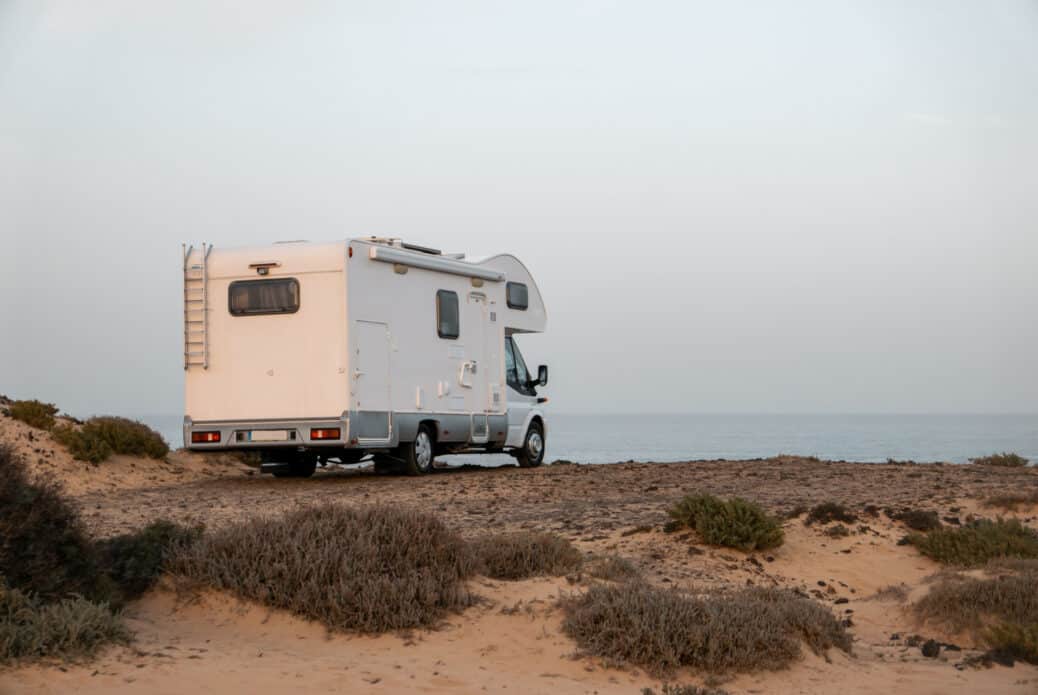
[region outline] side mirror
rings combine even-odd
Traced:
[[[541,386],[546,386],[548,383],[548,365],[540,365],[538,368],[538,384]]]

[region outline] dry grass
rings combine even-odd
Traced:
[[[476,572],[477,564],[469,547],[437,517],[417,511],[386,507],[357,510],[331,504],[297,510],[281,517],[256,520],[219,530],[180,550],[171,561],[171,571],[195,585],[229,591],[239,597],[289,611],[304,618],[319,621],[332,630],[374,633],[410,628],[435,626],[448,611],[460,610],[473,602],[463,580]]]
[[[629,560],[618,555],[609,555],[597,559],[590,563],[587,573],[593,578],[617,582],[629,581],[640,577],[640,573],[636,566]]]
[[[477,539],[471,544],[479,563],[479,570],[487,576],[497,579],[514,580],[543,575],[562,575],[581,567],[583,560],[582,555],[569,541],[554,534],[528,531],[489,535]]]
[[[986,507],[1000,508],[1010,511],[1015,511],[1021,507],[1025,507],[1038,505],[1038,489],[1029,493],[1005,493],[987,498],[983,503]]]
[[[971,464],[979,465],[1005,467],[1023,467],[1028,465],[1029,460],[1015,453],[1011,453],[1004,452],[981,457],[970,459]]]
[[[604,658],[614,663],[640,666],[656,674],[665,674],[683,666],[714,672],[772,670],[784,668],[800,657],[802,641],[818,654],[834,646],[849,652],[852,641],[844,628],[827,609],[819,604],[791,593],[773,589],[748,589],[725,595],[716,594],[699,597],[672,590],[659,589],[643,583],[593,585],[583,594],[562,601],[564,613],[563,630],[575,640],[583,653]]]
[[[908,587],[904,584],[898,584],[896,585],[889,585],[880,589],[868,599],[871,600],[890,601],[902,603],[907,600],[909,593]]]
[[[10,589],[0,579],[0,663],[45,658],[77,659],[91,656],[101,647],[107,644],[128,642],[131,636],[118,616],[112,613],[106,605],[95,604],[79,597],[67,598],[53,603],[45,603],[16,589]]]
[[[1038,558],[1038,533],[1014,519],[1006,520],[1000,519],[996,521],[981,520],[960,528],[944,528],[925,533],[913,533],[908,536],[908,541],[917,547],[921,553],[941,563],[968,567],[979,566],[997,558]]]
[[[738,497],[722,500],[711,495],[702,494],[686,496],[667,511],[675,522],[693,529],[709,544],[734,548],[747,552],[777,547],[783,543],[784,535],[779,521],[757,504]]]
[[[6,410],[6,414],[13,418],[38,429],[49,430],[54,426],[58,408],[53,404],[46,403],[36,400],[18,400],[12,402]]]

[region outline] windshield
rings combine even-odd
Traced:
[[[530,376],[518,346],[512,337],[507,337],[505,343],[505,359],[506,379],[508,386],[521,393],[528,395],[536,395],[534,388],[529,384]]]

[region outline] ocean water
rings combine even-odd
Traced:
[[[1038,462],[1038,415],[726,415],[682,414],[594,415],[550,414],[546,460],[564,459],[584,463],[609,463],[629,460],[663,462],[713,458],[744,459],[773,456],[781,453],[817,456],[821,458],[859,462],[882,462],[888,459],[965,463],[970,458],[1001,451],[1012,451]],[[174,448],[182,446],[181,415],[145,415],[138,418],[158,430]],[[511,456],[446,456],[447,461],[496,465],[513,462]]]

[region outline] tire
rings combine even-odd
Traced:
[[[435,437],[429,425],[423,423],[419,427],[413,442],[405,443],[400,446],[400,457],[403,461],[403,470],[406,474],[414,476],[423,475],[432,472],[435,455]]]
[[[523,468],[531,468],[540,466],[543,461],[545,453],[545,438],[542,425],[539,422],[533,421],[528,429],[522,449],[517,452],[516,456],[519,466]]]
[[[309,478],[314,474],[317,464],[317,456],[308,452],[295,452],[283,468],[277,469],[273,471],[273,476],[281,478]]]

